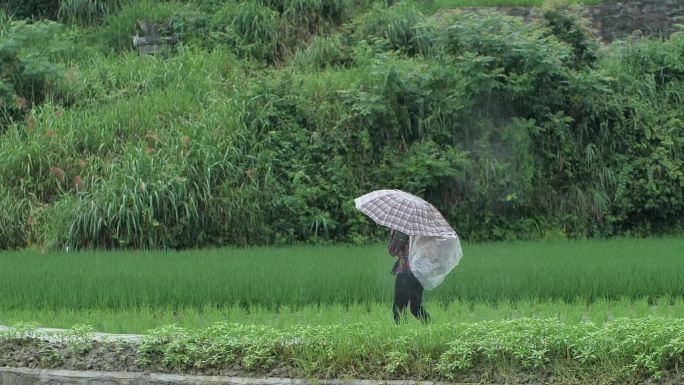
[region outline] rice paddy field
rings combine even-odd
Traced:
[[[174,325],[189,329],[206,328],[219,322],[268,327],[280,330],[303,325],[322,326],[333,326],[359,324],[380,324],[391,325],[390,298],[384,303],[377,302],[368,304],[307,306],[297,307],[284,306],[275,310],[259,306],[247,308],[236,306],[189,308],[159,308],[146,307],[131,309],[62,309],[54,310],[16,309],[3,311],[0,320],[0,324],[16,325],[29,322],[37,326],[69,329],[75,325],[88,325],[95,330],[109,333],[142,334],[159,327]],[[490,303],[457,301],[444,305],[428,301],[426,307],[435,323],[442,325],[455,325],[488,321],[504,321],[524,319],[554,320],[571,326],[588,322],[598,325],[624,318],[639,319],[654,317],[671,320],[684,319],[684,300],[665,296],[653,302],[645,299],[598,300],[592,303],[555,301],[527,301]],[[420,327],[419,321],[407,317],[406,324]]]
[[[20,357],[30,357],[41,366],[83,370],[79,363],[88,362],[94,370],[144,370],[161,372],[307,378],[428,379],[472,383],[612,384],[679,383],[684,379],[677,369],[684,360],[684,290],[680,282],[684,237],[640,239],[580,240],[464,244],[464,258],[441,286],[425,295],[432,322],[426,326],[409,317],[397,330],[390,313],[394,279],[389,273],[392,262],[383,245],[270,248],[232,248],[170,252],[155,251],[79,252],[42,253],[30,251],[0,253],[0,324],[16,326],[0,333],[0,366],[32,366]],[[104,346],[92,343],[91,331],[144,334],[142,341],[132,346],[116,342]],[[37,326],[69,329],[53,335],[62,343],[48,345],[31,336]],[[118,358],[112,361],[103,352],[116,352]]]
[[[65,252],[44,254],[30,251],[0,253],[0,325],[31,320],[43,326],[66,327],[81,323],[93,325],[97,330],[113,332],[138,332],[172,323],[192,328],[205,326],[217,321],[284,327],[300,324],[325,325],[361,322],[389,322],[394,279],[389,272],[393,261],[382,245],[369,246],[332,246],[277,248],[235,248],[173,252]],[[463,244],[465,257],[439,288],[425,293],[428,308],[437,324],[523,318],[551,318],[570,323],[589,321],[600,323],[616,318],[654,316],[684,319],[684,289],[680,280],[683,263],[684,237],[653,239],[569,240],[501,243]]]

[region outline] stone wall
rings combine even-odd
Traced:
[[[594,26],[602,38],[607,41],[611,41],[623,38],[637,31],[650,36],[662,36],[666,37],[677,31],[676,24],[684,24],[684,0],[632,0],[630,1],[610,1],[598,6],[589,9]]]
[[[684,0],[632,0],[624,1],[608,0],[600,5],[582,8],[582,12],[590,19],[594,29],[601,39],[608,42],[624,38],[636,32],[644,35],[667,37],[678,30],[676,24],[684,24]],[[507,7],[481,8],[460,8],[459,11],[482,13],[498,12],[513,16],[518,16],[527,19],[535,18],[540,9],[528,7]]]

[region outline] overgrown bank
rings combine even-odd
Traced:
[[[396,187],[419,194],[435,204],[466,240],[666,233],[681,229],[684,212],[684,111],[679,108],[684,90],[684,36],[676,34],[666,41],[641,39],[600,48],[571,12],[551,7],[540,24],[529,25],[512,18],[455,14],[434,20],[411,3],[370,3],[357,7],[341,0],[278,5],[267,1],[229,2],[135,2],[94,20],[77,18],[64,25],[46,22],[29,24],[1,19],[2,111],[0,134],[0,247],[168,247],[334,241],[361,242],[377,238],[378,230],[353,208],[353,198],[375,188]],[[139,17],[162,22],[182,40],[176,52],[165,57],[140,57],[130,48],[130,37]]]
[[[451,325],[436,325],[402,329],[398,336],[396,326],[373,324],[315,327],[304,326],[280,330],[263,327],[218,323],[206,329],[188,330],[172,326],[151,331],[141,343],[93,343],[88,327],[81,326],[62,335],[62,342],[42,342],[32,338],[32,330],[26,325],[0,335],[0,364],[4,366],[65,367],[76,369],[150,370],[163,372],[238,375],[266,375],[310,378],[439,379],[461,382],[527,383],[532,382],[564,384],[586,383],[597,384],[637,384],[649,380],[664,383],[677,383],[681,378],[676,369],[683,361],[683,323],[679,320],[648,319],[617,320],[598,327],[591,324],[567,325],[551,320],[520,320]]]

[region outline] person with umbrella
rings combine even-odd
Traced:
[[[391,229],[391,240],[388,248],[391,255],[398,257],[392,272],[396,275],[393,314],[395,322],[399,323],[404,310],[410,304],[411,313],[423,323],[430,322],[430,317],[422,305],[423,291],[432,289],[439,285],[445,277],[459,262],[462,256],[459,237],[436,208],[421,198],[400,190],[377,190],[355,199],[356,208],[378,223]]]

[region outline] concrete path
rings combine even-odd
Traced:
[[[15,368],[0,368],[0,385],[36,385],[40,384],[59,385],[194,385],[207,384],[216,385],[220,384],[225,385],[473,385],[428,381],[404,380],[361,380],[347,379],[313,380],[282,378],[265,378],[181,375],[152,373],[82,371]]]
[[[120,334],[102,333],[96,332],[94,334],[94,338],[99,341],[119,341],[136,342],[142,340],[142,335],[132,334]],[[33,331],[33,335],[37,337],[43,338],[49,341],[60,341],[61,339],[59,335],[69,331],[69,329],[47,328],[38,328]],[[0,325],[0,332],[11,330],[12,328],[4,325]]]

